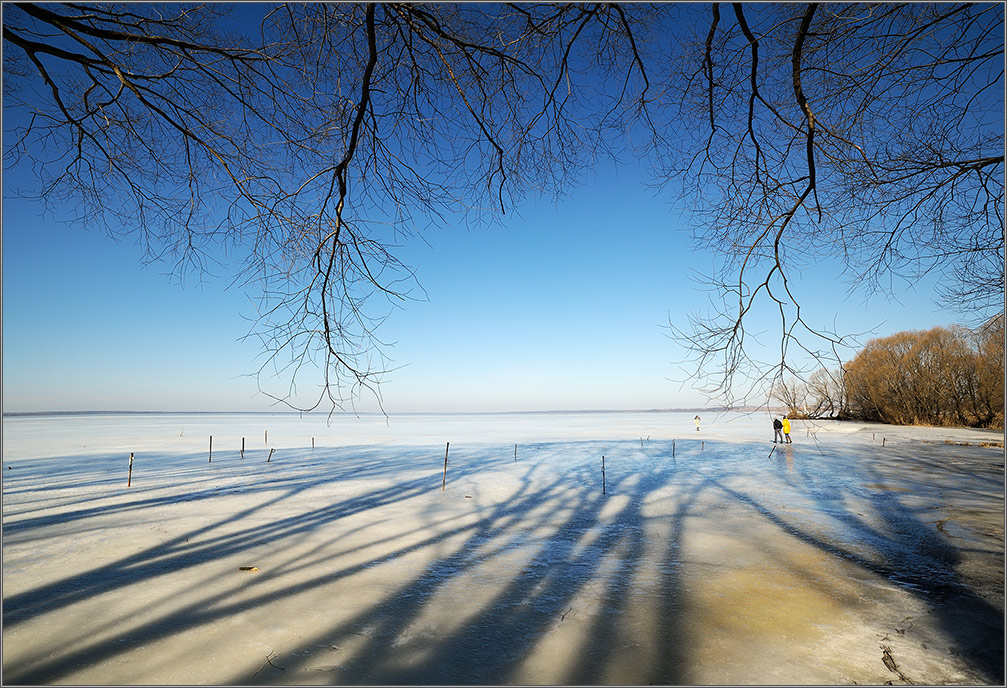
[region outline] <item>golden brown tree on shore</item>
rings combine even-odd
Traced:
[[[792,415],[849,418],[889,423],[987,427],[1003,428],[1004,419],[1004,318],[998,316],[974,331],[963,327],[937,327],[924,331],[907,331],[871,340],[857,356],[831,379],[844,383],[827,388],[815,384],[795,382],[777,387],[776,395]]]

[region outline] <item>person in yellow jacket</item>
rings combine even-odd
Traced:
[[[785,416],[782,420],[783,431],[785,439],[785,443],[793,443],[790,437],[791,425],[789,419]]]

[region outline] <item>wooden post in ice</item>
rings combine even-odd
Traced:
[[[271,458],[272,454],[273,456],[274,449],[272,448],[271,447],[269,455],[267,458],[267,462],[270,462]]]
[[[242,437],[242,442],[240,456],[243,460],[243,458],[245,447],[245,439],[246,438]]]
[[[208,463],[213,461],[212,460],[212,435],[210,435],[209,438],[209,450]]]
[[[672,448],[673,452],[672,453],[673,459],[675,456],[675,439],[673,439],[672,444]]]
[[[128,471],[128,476],[127,487],[131,487],[131,475],[134,455],[131,451],[129,458]]]
[[[443,475],[442,480],[442,491],[444,491],[446,483],[446,472],[448,464],[448,454],[450,443],[451,442],[447,442],[446,447],[444,463]]]
[[[313,436],[311,439],[312,447],[313,450],[315,447],[315,439]]]
[[[886,439],[887,438],[883,438],[883,447],[885,447]]]
[[[517,457],[517,444],[515,444],[514,447],[514,460],[516,463]]]
[[[605,471],[605,458],[603,454],[602,459],[602,471],[603,491],[603,495],[607,494],[606,490]]]
[[[264,433],[264,445],[268,446],[268,430],[265,430]]]

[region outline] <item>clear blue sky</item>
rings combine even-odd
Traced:
[[[709,271],[710,257],[692,253],[687,216],[672,204],[672,191],[659,195],[646,188],[650,175],[633,161],[618,168],[605,162],[565,200],[531,199],[507,214],[498,227],[469,231],[460,223],[429,230],[424,238],[408,241],[395,255],[415,270],[427,298],[395,311],[378,332],[393,367],[380,388],[387,412],[670,408],[706,405],[706,400],[697,390],[705,381],[684,379],[689,369],[679,365],[686,353],[669,337],[668,321],[684,326],[689,313],[708,309],[707,298],[690,271]],[[44,215],[41,204],[18,198],[13,189],[36,187],[29,170],[5,170],[3,181],[3,411],[10,412],[65,410],[271,410],[273,401],[259,393],[253,376],[264,360],[256,339],[243,340],[255,315],[254,295],[230,284],[225,276],[180,284],[166,277],[169,265],[141,265],[142,252],[134,243],[110,241],[103,229],[64,223],[61,208]],[[816,326],[880,335],[956,322],[956,314],[935,309],[931,282],[892,284],[897,300],[849,298],[834,266],[818,265],[795,287],[804,297],[804,315]],[[765,329],[765,344],[773,345],[772,313],[758,314],[745,327],[754,335]],[[369,412],[378,408],[366,395],[356,409]]]
[[[644,188],[644,173],[602,164],[596,179],[586,181],[567,201],[531,200],[496,227],[470,231],[459,225],[430,230],[426,244],[416,239],[404,245],[399,257],[415,268],[427,298],[395,311],[379,332],[394,366],[381,388],[386,411],[613,409],[688,407],[706,403],[676,363],[684,353],[668,336],[667,321],[683,322],[686,314],[704,307],[705,297],[689,275],[691,267],[704,268],[709,261],[691,253],[686,223],[666,199]],[[103,230],[68,225],[43,213],[38,204],[12,197],[5,177],[3,216],[3,411],[12,412],[47,410],[271,410],[270,400],[257,394],[255,380],[246,376],[259,368],[261,351],[253,340],[240,341],[255,311],[248,294],[221,278],[180,284],[166,277],[166,265],[142,266],[136,245],[108,240]],[[814,321],[859,331],[878,326],[877,335],[953,322],[954,314],[936,311],[926,286],[899,294],[901,304],[877,299],[864,306],[860,297],[848,298],[824,265],[803,287]],[[374,410],[365,397],[358,410]]]

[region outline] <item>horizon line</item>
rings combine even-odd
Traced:
[[[630,409],[567,409],[488,411],[400,411],[396,412],[335,410],[329,411],[304,411],[292,410],[270,411],[204,410],[57,410],[35,411],[3,411],[2,417],[55,416],[88,415],[182,415],[237,414],[252,415],[257,414],[312,415],[327,415],[331,414],[361,416],[422,415],[458,415],[559,414],[640,413],[749,411],[764,408],[750,405],[743,406],[702,406]]]

